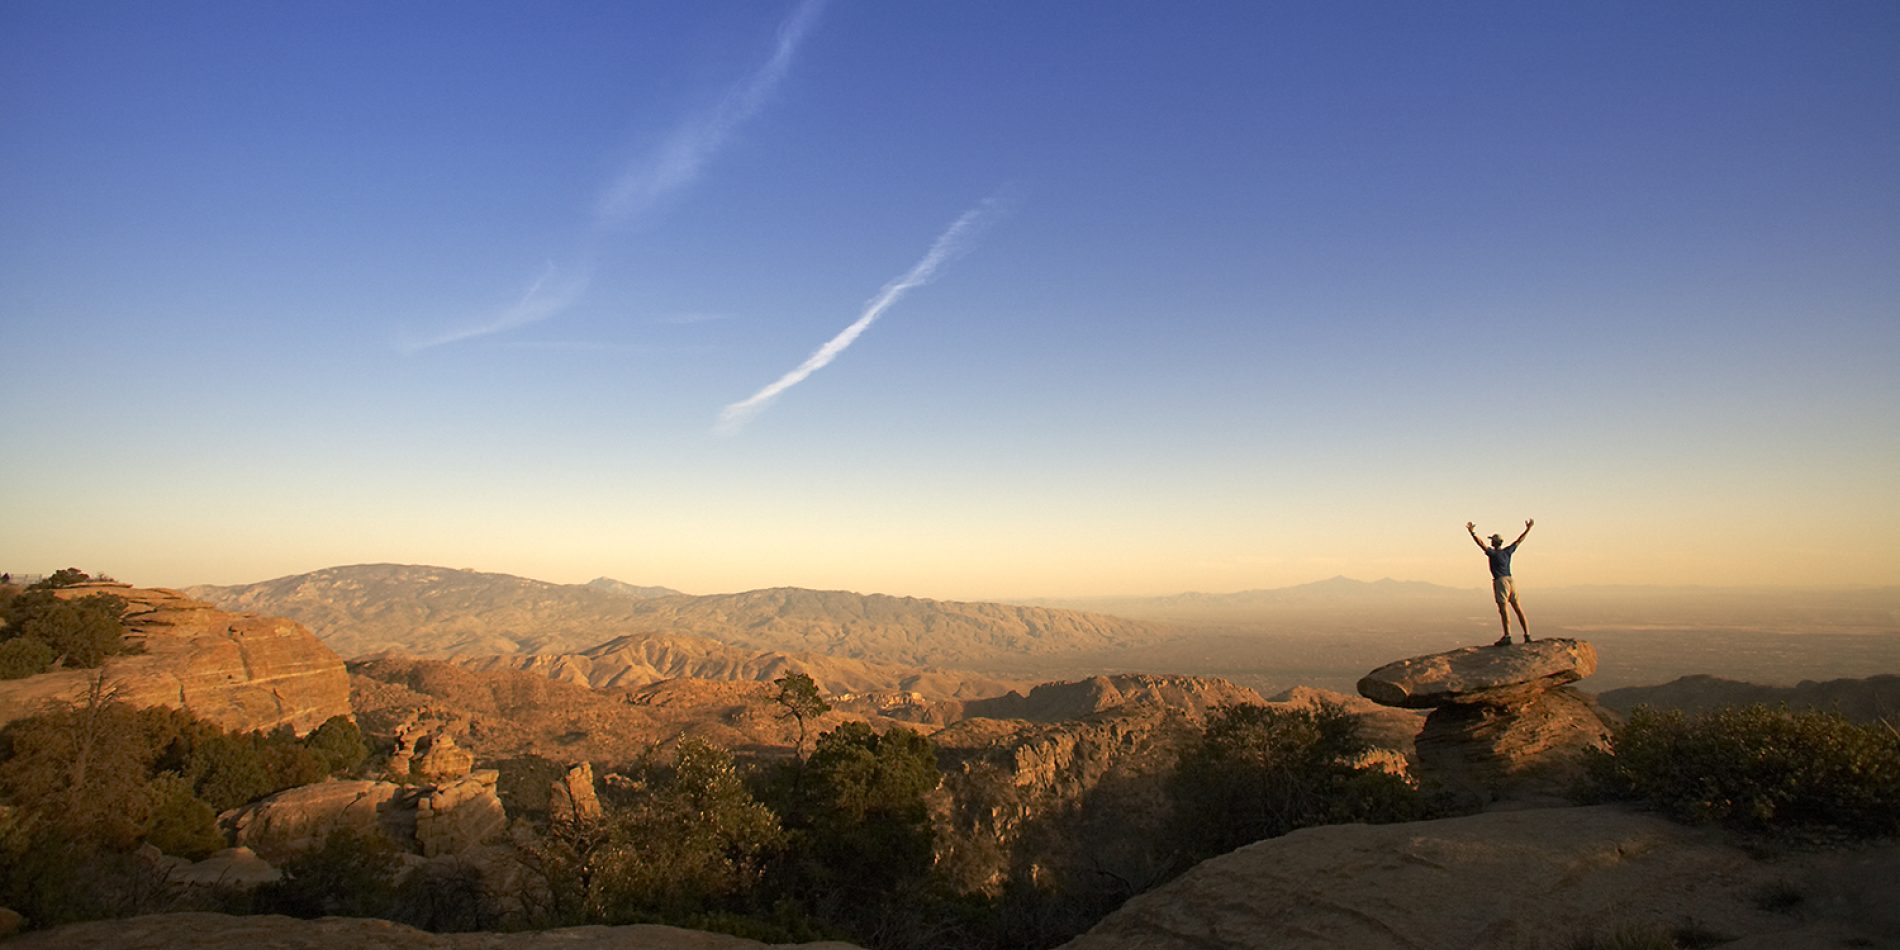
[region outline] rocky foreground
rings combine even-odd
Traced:
[[[1893,900],[1893,881],[1900,878],[1900,844],[1827,854],[1752,855],[1713,830],[1692,828],[1622,807],[1605,805],[1508,811],[1407,824],[1318,826],[1259,842],[1202,863],[1171,883],[1136,897],[1067,947],[1071,950],[1198,950],[1206,948],[1459,948],[1463,950],[1567,950],[1590,938],[1625,933],[1695,931],[1712,945],[1739,950],[1900,946],[1900,903]]]
[[[210,913],[178,913],[78,924],[16,938],[7,943],[8,950],[91,950],[108,946],[120,950],[174,950],[183,946],[213,950],[338,950],[383,947],[417,948],[423,950],[613,950],[749,950],[770,947],[797,946],[813,950],[858,950],[854,945],[836,942],[797,944],[768,944],[737,937],[658,925],[586,926],[536,932],[435,934],[383,920],[347,918],[304,920],[280,916],[233,916]]]

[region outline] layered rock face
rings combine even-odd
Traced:
[[[1525,644],[1467,648],[1401,660],[1368,673],[1357,685],[1361,695],[1392,707],[1432,709],[1415,743],[1421,780],[1474,803],[1561,796],[1579,779],[1586,750],[1607,748],[1613,718],[1598,707],[1593,699],[1566,686],[1591,674],[1596,669],[1596,651],[1587,641],[1548,639]]]
[[[270,730],[284,725],[304,734],[335,715],[351,715],[348,675],[341,659],[296,622],[279,618],[229,613],[163,588],[143,589],[105,581],[63,588],[56,592],[67,599],[106,593],[126,600],[126,639],[144,652],[108,658],[102,670],[119,700],[138,706],[177,707],[229,730]],[[71,701],[83,695],[95,670],[62,670],[0,683],[0,723],[35,714],[48,702]]]

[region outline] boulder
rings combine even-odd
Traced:
[[[247,888],[280,880],[283,874],[247,847],[236,847],[218,851],[200,861],[175,869],[168,878],[168,882],[191,885],[224,886]]]
[[[313,849],[334,831],[384,837],[399,849],[431,858],[466,853],[505,834],[507,816],[496,791],[499,774],[496,770],[477,770],[462,778],[436,785],[412,786],[370,781],[332,781],[292,788],[225,813],[219,820],[236,844],[273,858]]]
[[[1555,950],[1590,945],[1623,931],[1695,927],[1758,947],[1894,946],[1891,876],[1852,871],[1896,865],[1900,848],[1890,842],[1860,851],[1771,854],[1736,846],[1715,829],[1688,827],[1616,805],[1491,812],[1456,819],[1383,825],[1337,825],[1303,829],[1208,860],[1167,884],[1136,897],[1065,947],[1072,950],[1198,950],[1215,947],[1332,948],[1469,948],[1473,950]],[[1763,895],[1789,893],[1799,912],[1778,911]]]
[[[1587,642],[1567,639],[1544,639],[1525,644],[1466,648],[1400,660],[1374,670],[1359,681],[1357,687],[1361,695],[1388,706],[1422,709],[1455,703],[1490,702],[1496,704],[1510,704],[1543,691],[1583,679],[1596,671],[1597,659],[1595,648]]]
[[[271,730],[287,725],[301,735],[337,715],[351,715],[348,674],[341,659],[301,626],[286,619],[225,612],[165,588],[136,588],[114,582],[95,582],[58,589],[57,594],[68,599],[106,593],[126,600],[126,637],[143,652],[108,658],[102,670],[119,700],[137,706],[173,706],[232,731]],[[91,670],[61,670],[0,683],[0,724],[37,713],[48,703],[78,701],[96,672]]]
[[[506,834],[507,816],[496,791],[499,773],[496,769],[476,770],[463,778],[431,788],[415,799],[415,842],[420,854],[430,858],[467,853]]]
[[[1423,783],[1472,806],[1500,800],[1560,799],[1579,781],[1588,750],[1607,748],[1614,716],[1601,710],[1591,697],[1564,686],[1595,672],[1596,649],[1586,641],[1548,639],[1525,644],[1465,648],[1398,661],[1368,673],[1357,685],[1362,696],[1393,707],[1432,709],[1416,741],[1417,774]]]
[[[437,731],[427,738],[419,755],[414,760],[413,771],[420,777],[435,780],[449,780],[469,775],[476,759],[472,753],[459,747],[451,736],[445,731]]]
[[[359,781],[330,781],[291,788],[224,813],[218,820],[235,845],[275,858],[317,848],[331,833],[344,832],[366,837],[381,836],[402,847],[416,840],[416,801],[426,789],[385,782]]]

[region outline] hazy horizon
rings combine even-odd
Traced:
[[[1510,538],[1538,519],[1515,565],[1526,601],[1570,585],[1885,585],[1900,579],[1900,373],[1900,174],[1900,5],[1526,6],[773,3],[177,5],[105,2],[0,5],[0,335],[11,358],[0,378],[0,563],[37,572],[70,565],[154,584],[237,583],[365,560],[442,564],[577,582],[598,574],[704,592],[793,585],[972,601],[1271,589],[1344,574],[1478,588],[1487,576],[1463,524]]]

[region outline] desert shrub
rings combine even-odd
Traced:
[[[496,923],[485,879],[480,867],[466,861],[447,859],[432,861],[415,869],[401,879],[394,889],[389,917],[399,922],[434,932],[466,932],[490,929]]]
[[[1611,928],[1595,930],[1572,940],[1568,950],[1698,950],[1732,941],[1735,936],[1714,931],[1692,920],[1672,925],[1653,923],[1625,924]]]
[[[217,825],[217,811],[194,794],[190,785],[175,775],[163,774],[153,780],[146,789],[151,801],[143,840],[164,853],[199,860],[227,846],[225,840]]]
[[[97,837],[75,834],[72,826],[53,823],[25,810],[0,808],[0,905],[23,914],[32,928],[44,928],[72,922],[169,910],[176,896],[159,867],[132,851],[100,845]]]
[[[297,854],[282,864],[283,879],[258,887],[252,904],[257,912],[311,918],[326,916],[389,917],[396,903],[399,861],[394,845],[379,835],[364,835],[344,828],[330,832],[319,847]]]
[[[330,718],[304,738],[303,745],[316,756],[325,772],[332,774],[347,774],[358,768],[369,755],[369,749],[359,726],[347,716],[339,715]]]
[[[52,574],[29,586],[28,590],[47,590],[75,586],[93,580],[91,576],[77,568],[69,567],[57,570]]]
[[[689,916],[742,906],[761,876],[765,862],[780,842],[779,817],[752,797],[727,750],[697,740],[685,739],[675,748],[671,763],[648,762],[639,770],[633,790],[613,798],[612,811],[606,816],[608,843],[597,856],[590,902],[600,920],[608,923],[684,919]]]
[[[50,649],[57,662],[80,668],[96,668],[109,656],[127,652],[121,620],[125,607],[124,600],[113,595],[97,594],[70,600],[61,599],[49,590],[37,586],[11,599],[4,607],[5,628],[0,630],[0,639],[37,641]]]
[[[1692,717],[1677,711],[1636,710],[1613,738],[1612,751],[1591,757],[1590,775],[1597,792],[1606,796],[1644,800],[1679,818],[1757,829],[1822,826],[1882,834],[1900,833],[1900,734],[1880,725],[1860,725],[1836,714],[1755,705],[1725,708]]]
[[[1176,818],[1173,836],[1190,858],[1197,860],[1302,827],[1329,823],[1405,821],[1428,816],[1424,801],[1404,778],[1377,769],[1359,768],[1354,763],[1372,747],[1360,736],[1356,720],[1339,707],[1323,704],[1310,709],[1281,709],[1249,705],[1222,706],[1211,715],[1201,738],[1184,752],[1169,783]]]
[[[56,657],[52,647],[36,639],[15,638],[0,641],[0,680],[17,679],[49,671]]]

